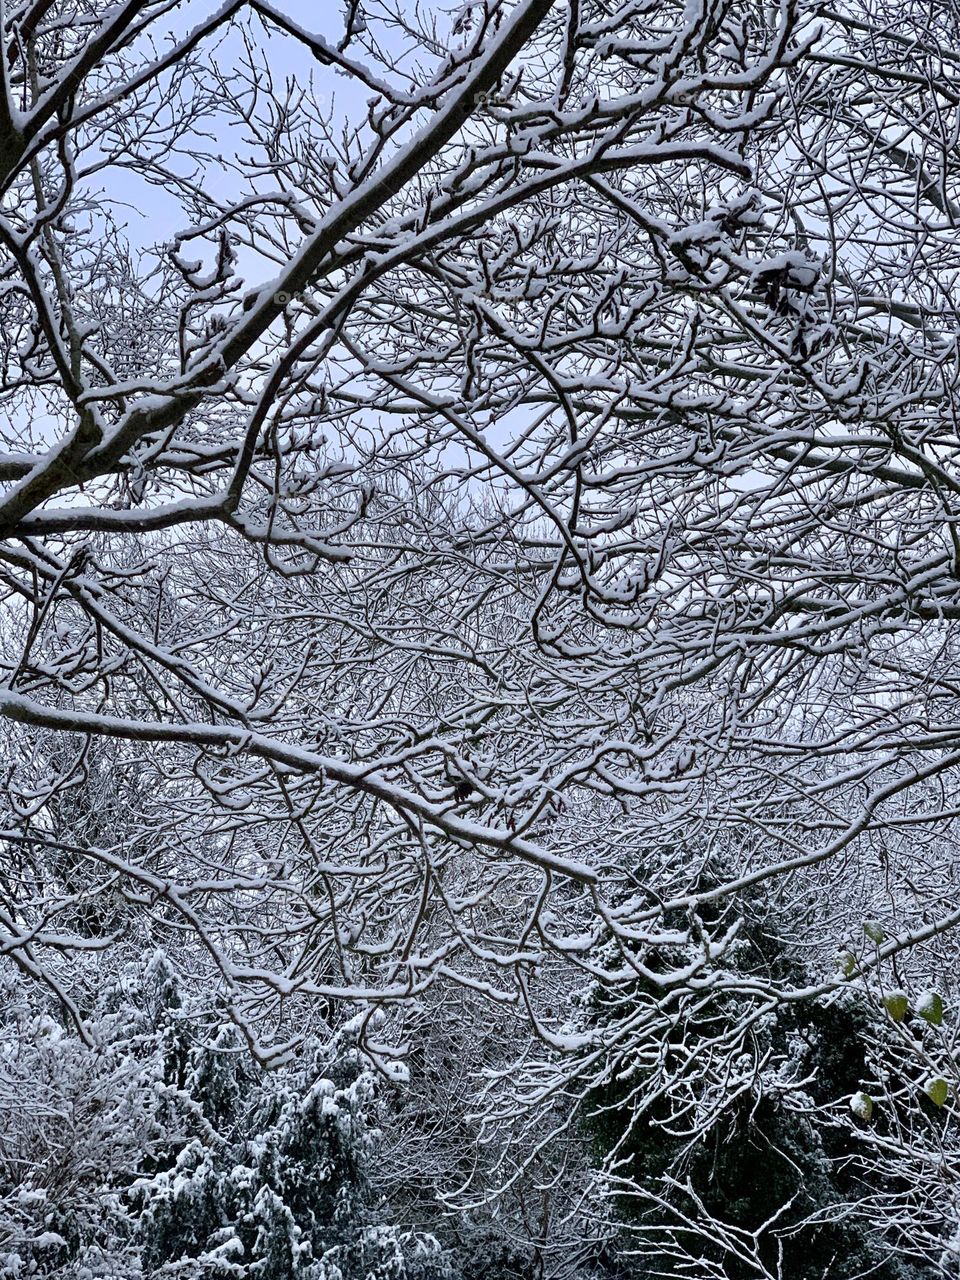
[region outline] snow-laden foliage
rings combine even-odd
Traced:
[[[237,1280],[448,1280],[454,1273],[438,1242],[427,1233],[398,1228],[372,1182],[382,1138],[376,1126],[379,1090],[370,1067],[358,1053],[349,1027],[330,1043],[307,1045],[297,1066],[267,1073],[252,1060],[233,1026],[185,1005],[168,958],[157,952],[145,966],[131,966],[120,981],[105,988],[87,1017],[96,1045],[92,1051],[48,1015],[29,1018],[23,1009],[2,1026],[0,1177],[0,1272],[6,1280],[38,1275],[81,1277],[231,1277]]]

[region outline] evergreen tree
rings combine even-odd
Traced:
[[[879,1246],[846,1207],[876,1189],[867,1183],[848,1128],[824,1122],[828,1107],[858,1091],[868,1074],[866,1031],[880,1020],[853,991],[839,999],[782,1004],[756,1020],[743,1052],[756,1066],[724,1097],[722,1083],[713,1094],[713,1110],[688,1129],[671,1093],[646,1087],[648,1068],[619,1062],[589,1095],[585,1127],[601,1166],[616,1152],[616,1176],[610,1180],[623,1230],[620,1240],[624,1253],[657,1254],[655,1273],[682,1275],[699,1263],[705,1275],[744,1280],[769,1274],[805,1280],[866,1274],[881,1280],[919,1280],[921,1272]],[[803,967],[763,928],[762,906],[737,903],[702,921],[712,932],[721,933],[725,913],[739,910],[744,921],[737,941],[719,964],[725,970],[804,985]],[[745,1017],[737,997],[722,993],[703,999],[676,1021],[659,1052],[695,1060],[706,1044]],[[588,1021],[602,1028],[615,1007],[599,984],[585,997]],[[655,984],[637,976],[631,996],[636,1005],[662,997]],[[678,957],[646,954],[645,966],[669,968]],[[616,1017],[625,1016],[622,987],[616,998]],[[621,1274],[622,1259],[614,1261],[612,1274]]]
[[[193,1045],[189,1051],[184,1093],[197,1105],[208,1128],[183,1145],[172,1166],[139,1183],[134,1194],[141,1211],[139,1230],[147,1274],[183,1271],[198,1277],[231,1277],[254,1280],[403,1280],[407,1277],[440,1280],[449,1272],[438,1246],[429,1238],[406,1236],[388,1223],[372,1192],[367,1167],[375,1156],[376,1136],[366,1118],[374,1106],[375,1083],[355,1051],[346,1049],[332,1063],[315,1047],[307,1070],[264,1072],[250,1060],[232,1027],[224,1027],[212,1043]],[[303,1092],[304,1081],[312,1075],[315,1082]]]

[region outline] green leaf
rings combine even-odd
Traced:
[[[932,1025],[939,1027],[942,1023],[944,1010],[943,1001],[940,995],[934,991],[928,991],[921,995],[916,1005],[916,1011],[920,1017]]]
[[[937,1107],[941,1107],[946,1103],[949,1092],[949,1087],[947,1081],[941,1077],[935,1077],[928,1080],[924,1087],[925,1092],[930,1099]]]
[[[903,1022],[909,1007],[907,995],[900,990],[887,993],[883,998],[883,1005],[890,1018],[896,1022]]]
[[[867,937],[878,945],[884,941],[885,933],[881,923],[875,920],[866,920],[863,925],[864,932]]]
[[[850,951],[843,951],[838,958],[838,966],[843,977],[848,978],[852,977],[856,970],[856,958]]]
[[[850,1098],[850,1110],[856,1117],[868,1123],[872,1116],[874,1104],[872,1099],[869,1095],[862,1091],[858,1091]]]

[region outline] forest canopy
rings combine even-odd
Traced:
[[[960,7],[955,0],[349,0],[341,7],[286,0],[4,0],[0,18],[0,1277],[267,1280],[787,1280],[955,1277],[960,1261],[958,1003],[960,746]]]

